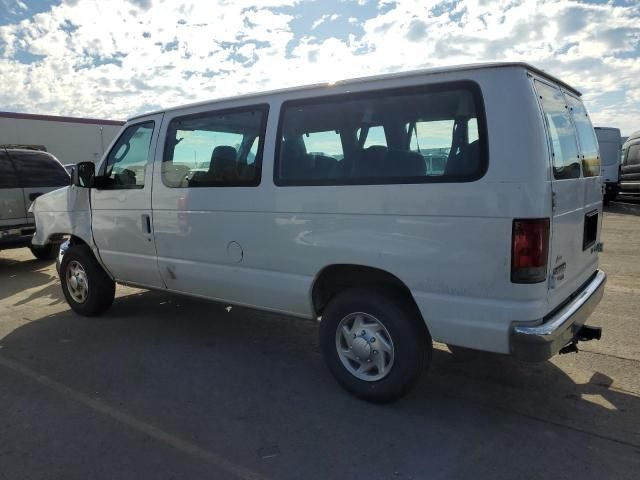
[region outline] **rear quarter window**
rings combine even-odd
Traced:
[[[36,152],[11,152],[11,157],[18,173],[22,188],[54,187],[60,187],[70,185],[70,178],[67,172],[62,165],[51,156],[47,154]]]

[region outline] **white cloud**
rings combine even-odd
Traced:
[[[584,91],[586,103],[597,123],[621,126],[625,132],[640,128],[636,120],[640,117],[640,13],[632,7],[585,4],[574,1],[501,0],[497,1],[469,0],[464,2],[424,0],[345,0],[338,11],[338,2],[303,0],[231,0],[174,2],[167,0],[69,1],[15,24],[0,27],[0,67],[4,73],[0,101],[4,108],[22,111],[124,118],[143,110],[252,91],[392,71],[493,60],[524,60],[549,71]],[[321,7],[326,10],[307,22],[308,31],[296,31],[296,21]],[[338,35],[336,28],[352,28],[352,33]]]
[[[314,30],[319,26],[324,23],[328,21],[334,21],[340,17],[340,15],[338,14],[324,14],[317,20],[312,24],[311,29],[312,30]]]

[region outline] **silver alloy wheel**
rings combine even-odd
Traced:
[[[83,303],[86,299],[88,295],[89,289],[88,281],[86,273],[82,265],[77,260],[73,260],[68,263],[66,274],[66,280],[68,291],[75,302],[79,303]]]
[[[395,355],[395,351],[392,339],[386,327],[374,316],[363,312],[355,312],[344,317],[338,325],[336,333],[336,347],[339,358],[347,370],[358,379],[371,382],[380,380],[387,376],[393,366]]]

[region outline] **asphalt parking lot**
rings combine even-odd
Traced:
[[[585,344],[579,354],[563,355],[541,364],[523,364],[505,357],[484,355],[468,360],[455,359],[443,345],[437,345],[431,369],[407,398],[388,406],[370,405],[350,396],[337,386],[324,366],[316,340],[316,324],[264,313],[164,294],[119,287],[115,305],[103,318],[85,319],[70,312],[62,296],[53,265],[35,261],[28,250],[0,251],[0,479],[368,479],[480,479],[640,478],[640,204],[613,202],[604,217],[602,267],[609,275],[605,298],[588,323],[604,327],[602,341]]]

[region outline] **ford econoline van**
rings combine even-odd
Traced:
[[[600,329],[584,325],[603,295],[606,275],[598,269],[602,215],[602,195],[598,147],[594,131],[578,90],[527,64],[507,63],[432,69],[242,96],[154,112],[130,119],[95,171],[92,163],[80,163],[74,171],[72,187],[40,197],[34,206],[37,228],[34,244],[41,245],[54,235],[71,236],[60,267],[61,287],[71,308],[82,315],[99,315],[111,306],[116,283],[168,291],[319,321],[320,344],[328,367],[339,382],[356,395],[375,401],[392,400],[407,392],[430,362],[433,340],[457,347],[507,354],[526,361],[544,361],[559,352],[573,351],[577,342],[600,337]]]

